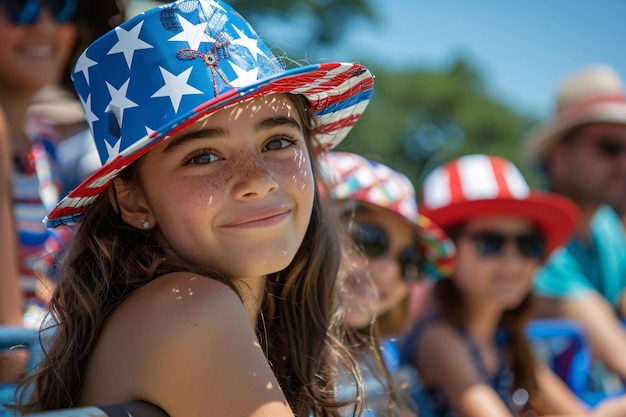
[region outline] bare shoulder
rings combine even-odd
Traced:
[[[226,285],[211,279],[187,273],[176,273],[163,276],[134,293],[119,307],[105,327],[91,361],[83,402],[86,406],[129,401],[140,399],[158,405],[172,417],[194,415],[255,415],[251,410],[278,416],[291,416],[289,408],[261,348],[244,307],[237,294]]]

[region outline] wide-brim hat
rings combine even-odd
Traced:
[[[261,40],[245,19],[229,6],[219,0],[179,0],[147,11],[134,17],[99,38],[82,53],[73,70],[72,76],[76,91],[80,99],[103,166],[72,191],[44,219],[49,228],[81,221],[86,209],[121,171],[174,132],[187,126],[202,117],[243,101],[270,94],[287,93],[303,95],[308,99],[316,120],[315,139],[321,150],[329,150],[343,139],[367,106],[373,89],[373,76],[368,69],[356,63],[332,62],[286,69]]]
[[[551,119],[533,129],[524,141],[524,151],[525,157],[531,164],[539,163],[544,159],[547,152],[556,142],[564,132],[581,125],[597,122],[604,122],[626,124],[626,93],[622,82],[617,72],[610,67],[603,65],[594,65],[579,71],[567,78],[560,87],[557,96],[556,110]]]
[[[435,169],[425,178],[422,189],[421,212],[448,231],[470,220],[483,216],[520,216],[528,219],[534,223],[539,231],[546,238],[546,254],[563,245],[571,238],[580,219],[580,210],[570,199],[549,191],[530,189],[522,174],[513,163],[505,159],[489,155],[476,154],[463,156]]]
[[[424,255],[425,259],[424,270],[431,277],[438,278],[450,275],[453,269],[455,250],[454,244],[443,230],[429,218],[418,212],[415,190],[410,180],[403,174],[379,162],[367,159],[357,154],[346,152],[330,152],[322,156],[322,175],[331,198],[336,201],[355,202],[368,206],[372,206],[384,209],[399,216],[413,228],[418,238],[419,249]]]

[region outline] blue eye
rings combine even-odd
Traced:
[[[284,136],[282,137],[276,138],[271,140],[266,144],[265,148],[268,150],[277,150],[286,148],[291,146],[295,144],[295,140],[289,137]]]
[[[201,165],[208,164],[215,161],[219,159],[216,154],[212,151],[208,150],[200,150],[192,154],[185,160],[185,164],[192,164]]]

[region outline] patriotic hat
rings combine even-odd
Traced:
[[[418,212],[414,187],[407,177],[383,164],[366,159],[356,154],[345,152],[330,152],[322,156],[322,174],[326,182],[331,198],[342,201],[358,202],[386,209],[400,216],[414,228],[419,240],[419,247],[426,260],[424,267],[426,273],[433,277],[446,277],[452,272],[455,252],[455,248],[453,243],[442,229],[432,221]]]
[[[246,100],[275,93],[303,94],[309,100],[317,122],[315,136],[322,150],[330,149],[343,139],[367,106],[373,88],[373,76],[365,67],[352,63],[327,63],[286,70],[241,15],[220,0],[178,0],[147,11],[123,23],[98,39],[81,54],[73,70],[72,78],[103,165],[59,203],[44,220],[48,228],[81,221],[86,209],[117,175],[130,164],[176,131],[189,125],[201,117]]]
[[[558,194],[542,190],[530,189],[523,176],[514,164],[507,160],[489,155],[476,154],[461,157],[437,168],[427,176],[423,184],[422,193],[423,201],[421,207],[423,213],[428,216],[445,230],[449,230],[454,227],[474,218],[485,215],[520,215],[534,222],[539,230],[546,237],[546,247],[548,253],[566,242],[572,235],[578,223],[580,215],[578,207],[569,199]]]
[[[540,163],[545,157],[546,152],[552,147],[563,133],[571,128],[593,122],[606,122],[626,124],[626,92],[617,72],[610,67],[603,65],[593,65],[575,73],[565,80],[559,90],[557,97],[556,111],[550,120],[532,130],[524,142],[524,151],[526,159],[533,164]]]

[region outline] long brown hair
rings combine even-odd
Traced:
[[[33,391],[27,400],[22,396],[21,413],[75,407],[78,403],[85,378],[86,368],[104,325],[111,314],[132,292],[162,275],[176,271],[191,271],[226,283],[242,297],[241,291],[226,277],[216,271],[195,270],[175,257],[167,256],[149,231],[140,231],[121,220],[113,205],[115,195],[111,192],[101,194],[87,212],[74,240],[63,257],[58,274],[60,283],[49,306],[55,329],[55,335],[38,369],[23,381],[22,388],[31,387]],[[257,333],[268,360],[294,413],[299,416],[339,417],[339,408],[348,404],[335,402],[334,381],[340,365],[352,373],[357,387],[362,391],[362,379],[357,363],[343,343],[345,332],[338,309],[335,288],[340,261],[340,247],[335,220],[327,214],[316,189],[311,218],[303,242],[289,267],[266,277],[267,296],[259,317]],[[308,102],[303,96],[290,96],[301,113],[315,177],[318,175],[315,144],[311,136],[315,122],[308,109]],[[125,169],[120,176],[131,181],[136,174],[136,165]],[[361,398],[357,397],[353,402],[356,412],[362,412]]]

